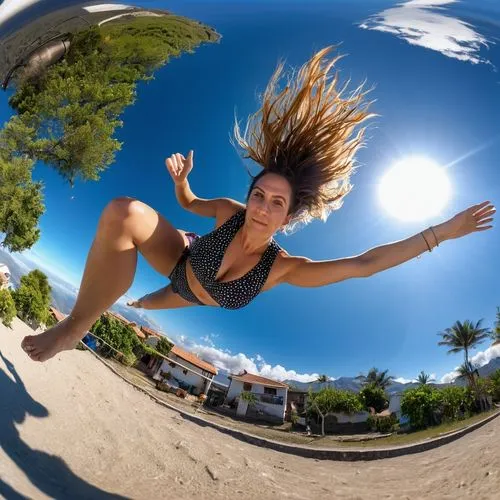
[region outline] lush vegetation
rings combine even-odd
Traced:
[[[17,313],[21,320],[34,326],[43,324],[47,326],[50,316],[51,288],[48,282],[48,277],[41,271],[36,269],[21,277],[20,286],[11,292],[12,297],[16,307]]]
[[[215,41],[220,37],[211,28],[184,18],[169,15],[162,17],[147,17],[108,24],[78,32],[71,36],[69,53],[61,61],[36,74],[19,73],[15,80],[15,92],[8,101],[17,114],[11,118],[0,132],[0,232],[5,233],[3,245],[11,251],[21,251],[32,247],[41,234],[37,224],[44,210],[41,182],[32,181],[32,171],[36,162],[40,161],[53,168],[72,185],[79,179],[97,181],[104,170],[114,161],[115,153],[123,146],[114,136],[117,128],[122,125],[120,117],[126,107],[135,102],[137,82],[152,79],[155,70],[167,63],[170,58],[192,50],[201,43]]]
[[[128,366],[132,366],[146,354],[156,356],[160,355],[167,356],[173,346],[166,338],[160,339],[155,348],[151,347],[140,340],[132,328],[112,316],[105,313],[91,326],[90,332],[99,341],[98,350],[100,356],[107,357],[113,357],[119,360]]]
[[[9,290],[7,289],[2,289],[0,292],[0,319],[4,325],[10,328],[13,320],[17,316],[17,311],[15,303]]]
[[[307,405],[307,413],[311,416],[320,416],[322,435],[325,435],[325,418],[334,413],[343,413],[352,414],[363,410],[363,404],[358,395],[354,392],[336,389],[328,387],[314,393],[310,391],[308,396]]]

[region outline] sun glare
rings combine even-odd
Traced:
[[[393,216],[401,220],[410,221],[419,221],[439,214],[449,200],[451,188],[449,180],[444,170],[427,158],[408,158],[398,163],[383,176],[379,185],[379,200],[386,211]]]

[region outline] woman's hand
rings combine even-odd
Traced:
[[[186,179],[188,175],[191,171],[193,167],[193,152],[194,151],[190,150],[187,159],[181,153],[175,153],[165,160],[166,165],[169,172],[173,180],[176,185],[182,184]]]
[[[472,206],[461,212],[442,224],[440,229],[445,238],[443,239],[452,239],[462,237],[473,232],[482,231],[492,228],[492,225],[484,225],[493,221],[493,216],[496,211],[495,207],[488,201],[486,201],[479,204]]]

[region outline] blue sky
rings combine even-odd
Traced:
[[[339,211],[333,212],[327,222],[314,222],[293,235],[276,239],[291,253],[324,260],[357,254],[377,245],[405,238],[444,220],[472,204],[488,199],[498,206],[500,198],[500,174],[497,163],[500,151],[499,117],[493,110],[500,109],[498,28],[487,19],[498,19],[499,8],[487,0],[474,9],[472,3],[416,0],[397,6],[394,1],[250,2],[137,2],[133,4],[166,9],[208,23],[224,36],[219,44],[201,46],[195,53],[175,59],[157,73],[153,81],[139,85],[136,104],[126,110],[117,137],[125,144],[99,182],[77,184],[72,190],[46,165],[38,165],[33,176],[44,181],[46,212],[41,221],[42,239],[25,255],[34,257],[74,285],[78,285],[100,213],[110,199],[122,195],[134,196],[156,208],[177,227],[203,234],[211,230],[214,220],[197,217],[179,207],[163,159],[170,154],[195,149],[195,166],[190,178],[193,191],[201,197],[228,196],[243,201],[249,181],[244,166],[229,141],[235,109],[241,120],[258,107],[257,98],[281,57],[291,66],[301,65],[317,49],[342,42],[341,52],[349,55],[338,64],[343,79],[351,77],[354,84],[366,78],[376,102],[372,110],[380,115],[369,127],[367,146],[358,156],[360,167],[352,180],[354,188]],[[439,346],[437,333],[459,320],[484,318],[483,326],[492,327],[500,300],[497,283],[500,234],[498,228],[443,243],[436,251],[367,279],[352,280],[321,288],[305,289],[283,286],[261,295],[249,307],[233,312],[210,307],[146,313],[167,333],[223,368],[257,371],[264,375],[306,381],[323,372],[332,377],[354,376],[375,366],[403,379],[413,379],[422,369],[440,379],[463,361],[459,355],[450,356]],[[445,167],[452,186],[452,196],[439,215],[415,222],[402,221],[383,210],[377,191],[381,176],[396,162],[412,156],[424,156]],[[140,258],[136,279],[127,297],[138,297],[165,285],[169,281],[156,273]],[[484,344],[477,359],[481,364],[500,354]],[[5,122],[10,114],[5,93],[0,100],[0,119]],[[429,4],[441,4],[441,9],[432,9]]]

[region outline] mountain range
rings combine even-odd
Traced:
[[[48,269],[33,262],[18,253],[15,258],[7,252],[0,249],[0,263],[5,263],[11,271],[11,283],[17,288],[20,283],[21,276],[36,268],[40,268],[47,276],[51,287],[52,305],[57,309],[65,314],[70,313],[76,300],[78,289],[69,283],[63,280]],[[313,382],[301,382],[294,380],[284,380],[290,387],[306,392],[311,388],[314,392],[326,386],[338,389],[347,390],[358,392],[362,386],[362,382],[355,377],[341,377],[325,383]],[[141,310],[133,309],[119,303],[115,303],[111,310],[118,312],[129,320],[163,333],[160,327],[144,315]],[[500,357],[497,357],[478,369],[480,376],[487,376],[500,368]],[[415,382],[406,383],[394,382],[385,390],[390,395],[418,386]],[[229,386],[228,372],[219,369],[219,374],[215,377],[215,381]],[[443,384],[431,383],[431,385],[441,388],[452,385],[466,385],[467,381],[463,378],[457,378],[453,383]]]

